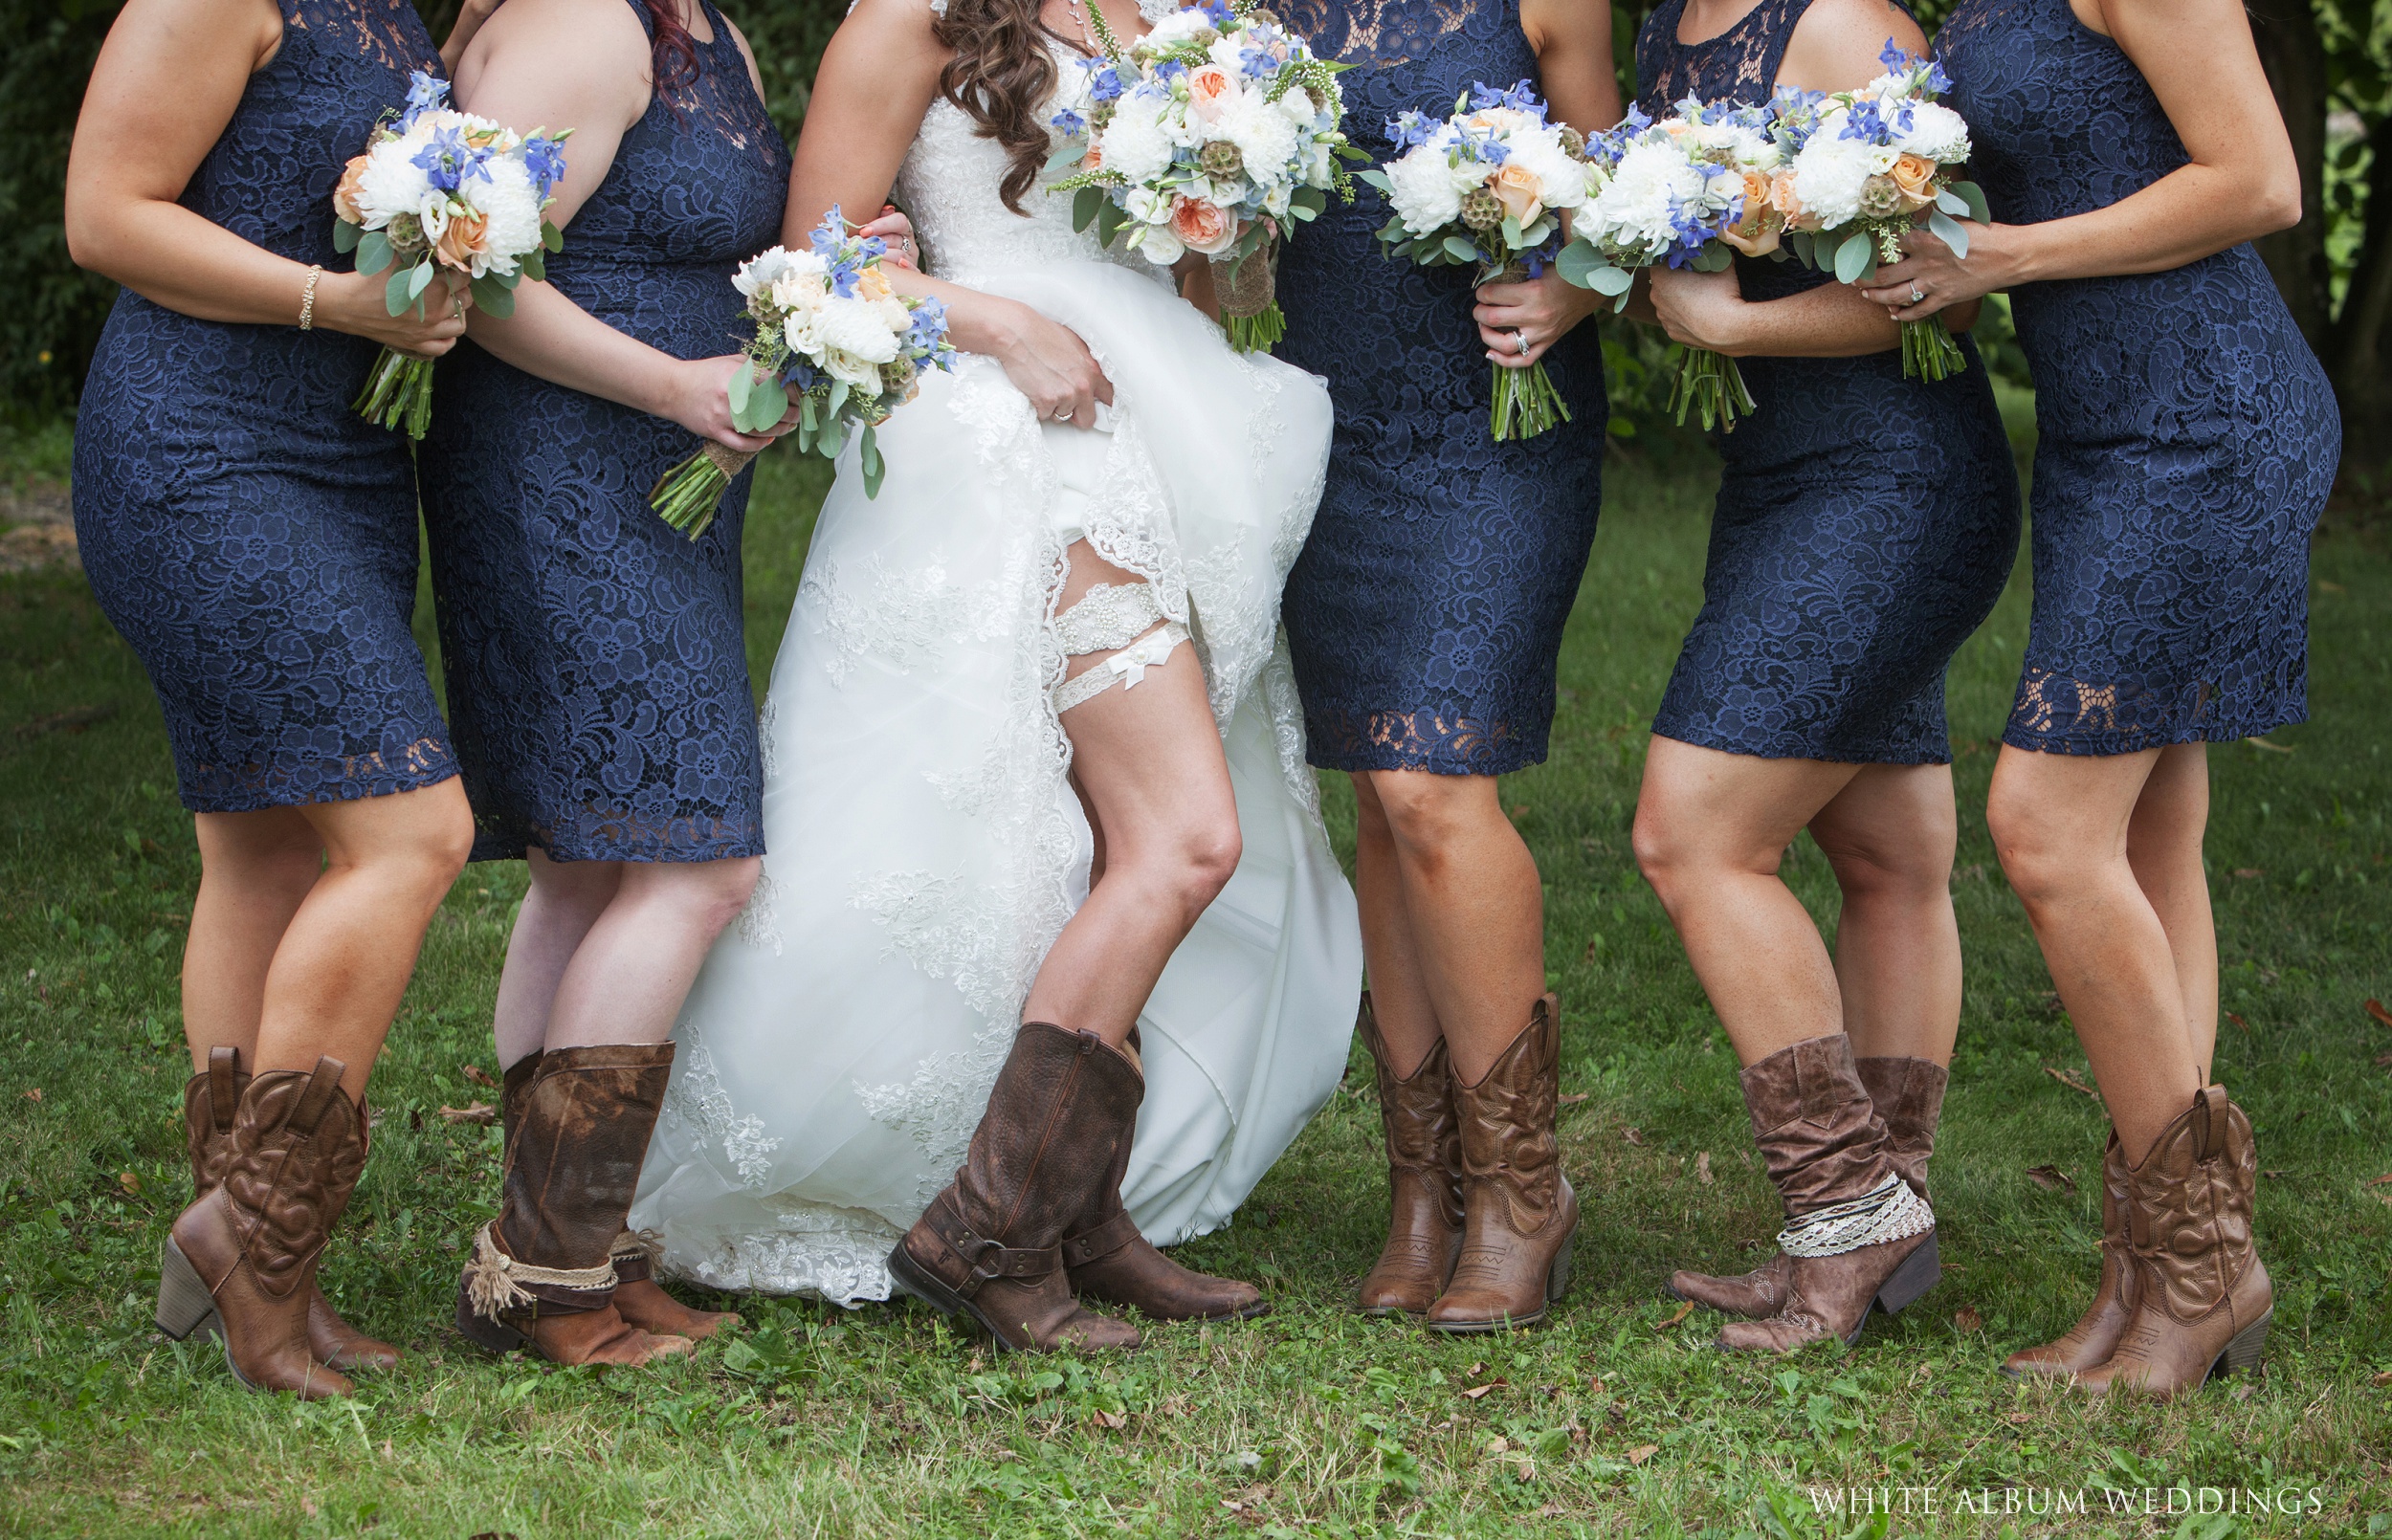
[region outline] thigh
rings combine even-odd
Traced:
[[[1807,825],[1812,836],[1833,863],[1859,862],[1884,870],[1948,876],[1957,838],[1957,813],[1948,764],[1913,765],[1875,765],[1864,767]]]
[[[1730,753],[1656,736],[1650,741],[1636,814],[1638,845],[1646,853],[1774,869],[1787,845],[1854,779],[1862,767],[1822,760],[1762,758]]]

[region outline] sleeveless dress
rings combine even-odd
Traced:
[[[1847,359],[1746,357],[1737,361],[1759,408],[1717,440],[1723,467],[1707,561],[1704,604],[1686,641],[1653,725],[1654,735],[1733,754],[1859,763],[1948,763],[1944,690],[1948,662],[1999,599],[2016,560],[2020,520],[2017,477],[1986,372],[1971,338],[1960,337],[1968,369],[1938,383],[1904,379],[1898,349]],[[1676,40],[1685,0],[1667,0],[1647,19],[1636,47],[1641,107],[1658,117],[1688,96],[1762,105],[1771,99],[1785,49],[1810,0],[1766,0],[1720,36],[1690,46]],[[1778,300],[1834,280],[1795,261],[1739,256],[1734,270],[1747,300]]]
[[[2012,292],[2013,318],[2037,387],[2038,446],[2032,481],[2034,607],[2021,683],[2004,741],[2020,749],[2108,756],[2195,740],[2229,741],[2306,718],[2308,542],[2335,477],[2341,444],[2338,413],[2326,378],[2252,247],[2245,243],[2167,272],[2030,283]],[[1970,122],[1978,176],[1997,221],[2033,224],[2098,209],[2138,191],[2188,161],[2179,136],[2142,75],[2115,42],[2083,26],[2066,0],[1960,0],[1938,40],[1956,88],[1950,101]]]
[[[379,351],[371,341],[324,329],[298,330],[304,280],[293,279],[288,324],[235,324],[195,319],[122,291],[102,332],[78,411],[72,479],[79,552],[97,599],[148,671],[168,729],[183,803],[195,812],[233,812],[397,793],[443,781],[457,771],[410,625],[419,570],[414,477],[406,441],[350,409]],[[231,121],[182,193],[181,205],[279,256],[345,272],[353,263],[334,252],[331,190],[383,111],[405,102],[410,71],[442,72],[436,50],[408,0],[282,0],[282,38],[273,60],[252,76]]]
[[[714,524],[695,542],[667,526],[646,502],[656,479],[700,442],[678,424],[535,378],[468,342],[440,366],[432,426],[422,449],[423,488],[453,728],[476,822],[476,860],[517,858],[537,845],[553,860],[695,861],[761,855],[760,774],[753,702],[744,651],[740,539],[753,471],[732,481]],[[606,323],[679,359],[724,355],[744,336],[743,302],[729,282],[739,262],[780,240],[790,159],[720,13],[706,4],[712,40],[694,40],[699,73],[684,85],[656,92],[642,118],[623,136],[607,177],[574,216],[547,280]]]
[[[1150,583],[1158,607],[1193,633],[1235,800],[1244,850],[1234,875],[1177,949],[1139,1018],[1146,1086],[1122,1192],[1143,1234],[1162,1245],[1221,1227],[1334,1089],[1344,1070],[1362,968],[1355,902],[1326,838],[1279,624],[1279,593],[1311,522],[1327,461],[1332,408],[1318,383],[1272,357],[1239,355],[1143,256],[1102,250],[1071,226],[1071,201],[1032,188],[1011,213],[997,195],[1008,158],[954,105],[933,99],[895,179],[933,275],[1023,302],[1079,334],[1114,384],[1104,432],[1041,421],[994,358],[963,354],[878,429],[887,480],[867,498],[851,445],[818,519],[764,712],[765,872],[748,911],[709,955],[676,1028],[676,1059],[630,1222],[661,1238],[667,1268],[719,1287],[800,1292],[846,1303],[890,1297],[886,1255],[961,1163],[1047,951],[1086,895],[1093,847],[1054,693],[1065,667],[1054,609],[1074,539]]]
[[[1473,271],[1390,261],[1372,237],[1388,216],[1383,196],[1361,187],[1352,207],[1331,204],[1284,249],[1277,292],[1290,327],[1278,354],[1325,379],[1338,410],[1329,480],[1311,539],[1288,583],[1286,620],[1315,764],[1338,770],[1404,769],[1492,776],[1543,760],[1554,710],[1559,647],[1595,534],[1607,409],[1598,324],[1585,320],[1543,356],[1572,420],[1528,441],[1497,444],[1489,437],[1491,368],[1472,315]],[[1293,0],[1274,9],[1324,56],[1355,66],[1341,77],[1348,137],[1376,163],[1392,157],[1386,121],[1408,108],[1442,117],[1474,81],[1503,88],[1538,73],[1514,0]]]

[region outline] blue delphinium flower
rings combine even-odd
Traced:
[[[1888,73],[1900,73],[1914,62],[1913,57],[1890,35],[1878,57]]]
[[[1416,110],[1408,110],[1387,121],[1386,131],[1398,155],[1429,142],[1441,124],[1440,121],[1432,119]]]
[[[925,298],[915,306],[904,341],[907,351],[924,356],[941,369],[951,367],[953,349],[947,341],[947,313],[944,303],[935,298]]]
[[[811,389],[821,377],[820,371],[801,354],[792,356],[783,374],[783,382],[786,385],[796,389],[802,393]]]
[[[1278,61],[1268,48],[1249,45],[1241,50],[1241,73],[1250,78],[1260,79],[1272,76],[1278,67]]]
[[[450,90],[450,83],[421,71],[411,73],[405,108],[398,121],[399,130],[404,133],[425,112],[438,110],[445,106]]]
[[[1124,83],[1111,61],[1102,59],[1082,60],[1082,67],[1090,72],[1090,93],[1093,100],[1100,103],[1115,100],[1124,93]]]
[[[1232,29],[1237,23],[1235,12],[1226,0],[1206,0],[1205,4],[1199,8],[1215,28],[1225,31]]]
[[[545,200],[565,173],[566,164],[560,143],[553,139],[536,135],[524,141],[523,147],[526,169],[539,197]]]
[[[1471,104],[1474,110],[1484,110],[1496,107],[1507,107],[1530,114],[1540,123],[1545,121],[1546,106],[1537,96],[1533,81],[1523,78],[1507,91],[1498,91],[1482,83],[1473,82]]]
[[[1839,138],[1870,143],[1883,143],[1888,138],[1886,125],[1881,116],[1878,102],[1872,99],[1859,99],[1851,104]]]
[[[433,189],[446,193],[454,193],[466,178],[476,175],[488,182],[491,176],[483,163],[489,151],[468,145],[457,127],[439,128],[411,160],[410,164],[427,171],[427,180]]]
[[[1051,125],[1069,138],[1078,138],[1084,136],[1088,121],[1079,114],[1068,108],[1056,113],[1051,121]]]

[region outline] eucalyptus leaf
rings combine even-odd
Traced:
[[[1992,220],[1989,206],[1981,187],[1973,181],[1962,181],[1951,184],[1951,190],[1957,193],[1968,204],[1971,217],[1978,223],[1991,224]]]
[[[735,363],[726,383],[726,392],[729,407],[735,419],[742,416],[754,385],[753,370],[746,359],[742,358]]]
[[[875,497],[885,475],[885,463],[877,449],[874,427],[866,426],[862,430],[859,442],[859,458],[868,498]]]
[[[1128,214],[1109,198],[1106,198],[1095,216],[1096,233],[1100,245],[1109,246],[1124,224],[1128,222]]]
[[[1592,275],[1608,266],[1599,250],[1589,241],[1580,237],[1563,247],[1555,259],[1555,270],[1564,281],[1581,288],[1596,288]]]
[[[547,251],[553,253],[562,251],[564,243],[561,230],[551,222],[543,219],[541,233],[543,247]]]
[[[1938,191],[1936,202],[1936,207],[1944,212],[1957,218],[1970,217],[1971,211],[1970,205],[1948,187]]]
[[[823,422],[822,431],[827,434],[835,431],[844,431],[837,428],[838,413],[851,396],[851,387],[845,380],[833,379],[831,385],[829,396],[822,414]]]
[[[1834,272],[1839,280],[1848,284],[1857,283],[1873,265],[1874,253],[1873,242],[1864,234],[1845,241],[1837,249],[1834,258]]]
[[[1788,238],[1795,257],[1807,267],[1815,269],[1822,265],[1815,233],[1808,231],[1793,231]]]
[[[534,281],[544,281],[544,249],[536,248],[519,260],[520,275]]]
[[[1522,229],[1515,217],[1507,214],[1500,228],[1505,247],[1511,250],[1518,250],[1532,244],[1524,239]]]
[[[336,219],[334,241],[336,252],[345,254],[357,250],[364,232],[361,227],[343,219]]]
[[[386,305],[388,314],[392,317],[403,315],[413,299],[409,288],[410,269],[395,269],[390,275],[386,286]]]
[[[1298,188],[1291,194],[1290,201],[1291,211],[1301,209],[1305,211],[1305,217],[1316,216],[1326,209],[1327,195],[1322,189],[1306,187]]]
[[[1695,271],[1705,273],[1716,273],[1724,271],[1733,264],[1734,251],[1724,244],[1708,244],[1689,264]]]
[[[1473,243],[1458,236],[1450,235],[1445,237],[1442,244],[1445,252],[1457,263],[1476,261],[1476,249]]]
[[[471,290],[475,306],[489,316],[502,319],[511,317],[515,308],[515,298],[511,288],[490,275],[473,280]]]
[[[1073,227],[1075,232],[1085,231],[1097,219],[1100,207],[1109,201],[1101,188],[1093,186],[1080,188],[1074,195],[1073,209]]]
[[[1394,190],[1391,181],[1383,170],[1374,167],[1354,172],[1355,178],[1391,196]]]
[[[356,271],[363,275],[369,275],[380,272],[390,264],[393,257],[393,250],[387,232],[379,231],[367,231],[361,234],[357,250]]]
[[[408,276],[408,294],[410,300],[421,297],[433,279],[435,270],[432,263],[428,259],[410,270]]]
[[[1949,246],[1957,257],[1965,258],[1969,249],[1969,236],[1966,228],[1938,208],[1929,213],[1928,229]]]

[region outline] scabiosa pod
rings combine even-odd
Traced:
[[[1350,203],[1353,184],[1341,161],[1365,159],[1345,142],[1340,64],[1316,57],[1306,41],[1251,0],[1211,0],[1166,16],[1125,49],[1092,7],[1088,19],[1102,52],[1065,76],[1050,123],[1056,146],[1047,165],[1049,192],[1072,194],[1074,227],[1169,268],[1192,251],[1214,263],[1229,341],[1240,351],[1268,350],[1286,331],[1274,290],[1277,245],[1324,210],[1331,192]]]
[[[356,254],[356,270],[365,275],[389,271],[385,304],[393,318],[413,307],[421,317],[432,280],[442,268],[468,277],[475,305],[497,317],[512,315],[514,289],[523,277],[543,278],[545,254],[562,249],[562,234],[544,216],[565,166],[562,146],[571,130],[519,135],[493,121],[448,107],[449,82],[416,71],[403,106],[386,111],[362,152],[348,163],[333,194],[336,250]],[[385,347],[354,407],[371,421],[420,440],[430,424],[433,363]]]
[[[756,328],[725,385],[733,425],[744,433],[764,433],[780,422],[793,403],[799,413],[798,449],[834,460],[854,429],[867,496],[876,496],[885,473],[875,429],[919,392],[921,370],[952,367],[954,356],[941,301],[897,295],[881,265],[887,244],[878,237],[859,237],[835,205],[800,252],[775,246],[742,264],[732,279]],[[650,502],[669,525],[696,539],[711,524],[728,484],[755,456],[709,442],[659,477]]]

